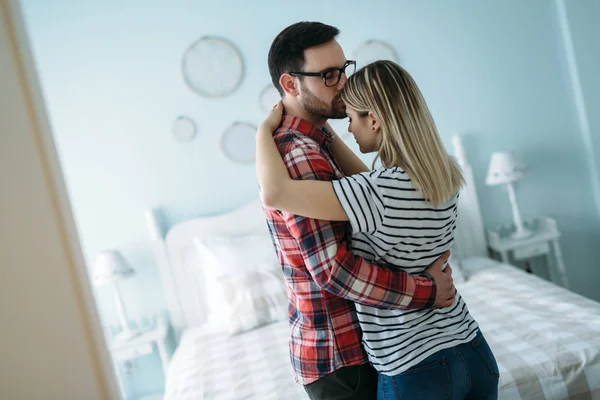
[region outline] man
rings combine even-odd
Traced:
[[[290,304],[289,313],[291,326],[290,355],[297,381],[302,384],[311,399],[375,399],[377,392],[377,373],[369,364],[367,355],[361,344],[361,332],[353,302],[384,308],[420,309],[452,305],[454,294],[450,268],[440,271],[449,255],[442,256],[429,269],[426,277],[417,277],[377,266],[353,255],[348,241],[343,240],[347,229],[345,223],[309,219],[264,207],[270,231],[284,272]],[[286,115],[274,137],[292,179],[332,180],[343,176],[330,151],[331,142],[338,140],[324,128],[328,118],[345,118],[345,108],[338,95],[346,81],[346,74],[354,65],[346,59],[342,49],[335,39],[340,31],[336,28],[317,22],[301,22],[284,29],[275,39],[271,47],[268,60],[271,77],[283,98]]]

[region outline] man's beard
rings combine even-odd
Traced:
[[[330,119],[342,119],[346,117],[345,106],[339,93],[334,97],[330,105],[329,105],[315,96],[306,86],[303,81],[301,85],[304,96],[302,103],[302,105],[307,112],[318,118]]]

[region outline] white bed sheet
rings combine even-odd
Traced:
[[[166,381],[165,400],[206,400],[210,399],[229,400],[251,399],[262,400],[307,400],[308,398],[302,386],[295,382],[289,356],[289,322],[279,321],[242,334],[231,336],[206,333],[200,328],[186,330],[175,353],[172,358]]]
[[[465,267],[470,276],[465,282],[457,285],[471,312],[478,322],[498,361],[500,372],[499,400],[546,399],[556,400],[571,399],[600,399],[600,304],[510,266],[485,258],[478,258],[465,261]],[[165,399],[199,400],[210,399],[230,400],[249,399],[267,400],[272,399],[308,399],[302,387],[294,381],[288,353],[288,340],[289,330],[287,321],[281,321],[246,333],[231,337],[204,333],[199,329],[186,330],[172,359],[167,378]]]
[[[471,276],[457,287],[480,326],[498,361],[500,373],[499,398],[508,400],[533,399],[600,399],[600,304],[511,266],[485,258],[475,258],[464,263]]]

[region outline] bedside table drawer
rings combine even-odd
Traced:
[[[113,352],[113,356],[115,360],[121,361],[125,361],[129,360],[145,355],[153,353],[153,346],[149,343],[145,343],[128,348],[124,348]]]
[[[513,254],[514,258],[518,260],[526,259],[541,255],[548,254],[550,250],[550,248],[547,242],[539,243],[538,244],[530,245],[514,249]]]

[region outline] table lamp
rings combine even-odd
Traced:
[[[115,292],[115,299],[120,321],[123,330],[116,336],[116,340],[128,340],[138,335],[139,331],[129,329],[127,316],[119,288],[119,281],[133,276],[136,273],[118,250],[108,249],[97,254],[94,265],[94,270],[93,283],[96,285],[113,284]]]
[[[512,208],[513,217],[516,230],[509,236],[514,239],[522,239],[531,236],[532,232],[524,227],[518,207],[513,183],[521,178],[525,175],[526,169],[522,163],[518,160],[512,151],[496,152],[492,154],[490,161],[486,183],[488,185],[493,185],[506,184]]]

